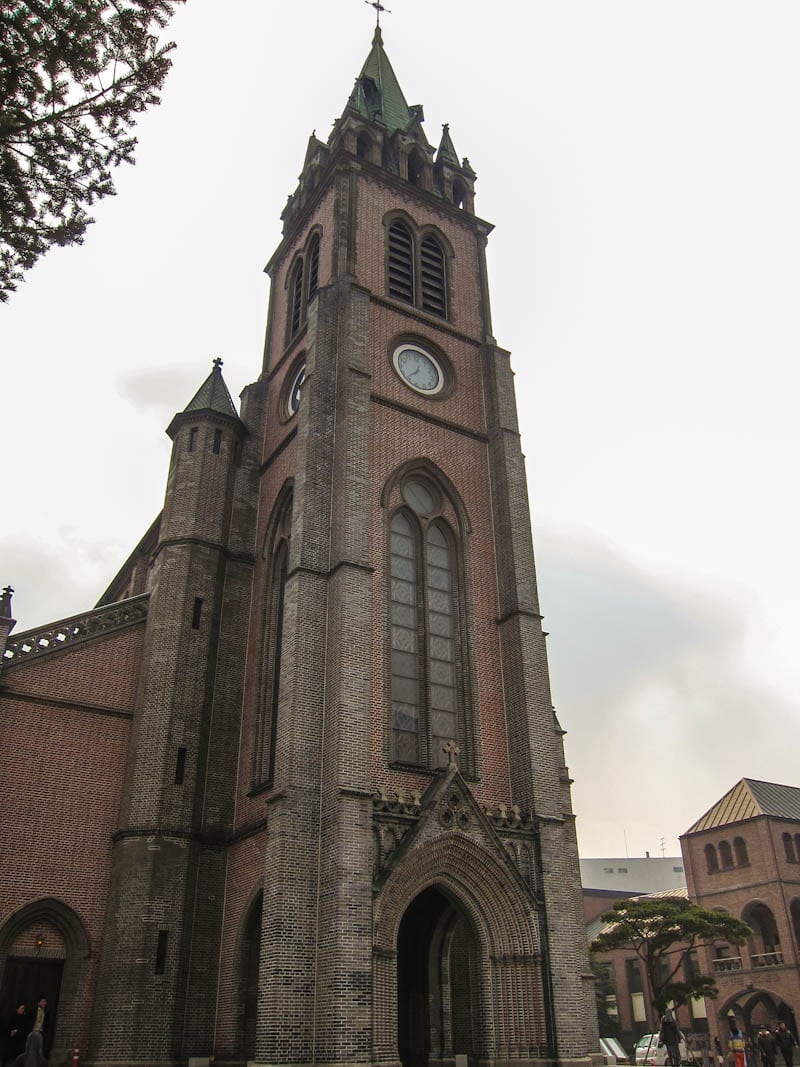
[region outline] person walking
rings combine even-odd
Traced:
[[[775,1067],[777,1046],[774,1036],[766,1026],[762,1026],[759,1031],[757,1036],[756,1043],[762,1058],[763,1067]]]
[[[27,1038],[24,1053],[21,1058],[23,1067],[45,1067],[46,1061],[43,1048],[43,1042],[47,1024],[47,1001],[44,997],[37,1002],[33,1026]],[[18,1057],[17,1064],[21,1061]]]
[[[729,1030],[728,1039],[728,1048],[729,1054],[732,1054],[734,1067],[746,1067],[745,1048],[745,1038],[743,1033],[739,1028],[735,1014],[732,1010],[728,1015]]]
[[[680,1033],[672,1010],[668,1008],[662,1017],[658,1041],[658,1047],[666,1046],[668,1058],[672,1067],[681,1067],[680,1046]]]
[[[20,1003],[7,1019],[3,1022],[2,1045],[0,1052],[0,1062],[9,1063],[17,1058],[24,1050],[25,1044],[30,1028],[30,1020],[25,1003]]]
[[[793,1049],[798,1043],[793,1034],[787,1027],[784,1022],[780,1022],[774,1034],[774,1038],[777,1046],[780,1051],[785,1063],[785,1067],[793,1067]]]

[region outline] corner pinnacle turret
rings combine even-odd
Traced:
[[[326,179],[345,154],[414,186],[419,190],[474,215],[474,188],[476,175],[465,158],[460,164],[446,124],[438,151],[428,142],[423,126],[424,114],[422,105],[409,105],[384,48],[380,25],[375,28],[369,52],[342,113],[335,123],[326,144],[314,136],[310,138],[298,187],[289,198],[281,216],[285,234],[289,234],[326,187]]]

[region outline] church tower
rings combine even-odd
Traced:
[[[8,643],[2,695],[33,718],[45,688],[62,738],[53,767],[69,749],[70,715],[95,715],[93,753],[104,760],[83,815],[80,858],[87,875],[55,882],[31,862],[27,885],[0,931],[0,960],[40,922],[52,922],[65,961],[57,1047],[86,1043],[92,1064],[228,1064],[477,1067],[588,1062],[598,1046],[593,986],[586,947],[574,823],[560,726],[551,703],[510,358],[493,338],[485,250],[491,226],[475,213],[475,173],[444,127],[437,149],[425,138],[422,107],[407,104],[377,29],[365,64],[327,142],[310,137],[298,187],[283,208],[283,237],[267,266],[271,284],[263,368],[236,413],[219,364],[167,430],[173,442],[164,510],[94,612]],[[38,788],[43,821],[52,801]],[[30,807],[14,782],[21,812]]]
[[[426,141],[421,106],[408,106],[376,30],[370,53],[327,143],[311,135],[298,187],[283,211],[284,237],[268,265],[271,295],[260,393],[264,414],[251,620],[237,818],[241,826],[266,826],[261,835],[257,1007],[248,1056],[259,1063],[453,1064],[458,1054],[483,1063],[581,1060],[596,1048],[594,997],[585,944],[574,825],[560,728],[551,703],[509,354],[493,338],[484,247],[492,227],[475,214],[475,174],[467,160],[459,160],[446,125],[437,150]],[[247,884],[250,855],[229,858],[228,883]]]

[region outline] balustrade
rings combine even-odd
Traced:
[[[718,958],[713,961],[713,965],[715,972],[719,973],[733,971],[737,971],[742,969],[742,959],[740,955],[735,957],[724,957]]]
[[[39,628],[24,632],[7,641],[3,661],[6,668],[25,659],[51,652],[83,639],[127,626],[145,619],[147,614],[149,594],[144,594],[126,600],[96,608],[90,611]]]
[[[750,953],[751,963],[753,967],[765,967],[779,965],[783,964],[783,955],[781,951],[770,951],[772,952],[756,953]]]

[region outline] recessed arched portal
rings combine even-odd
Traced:
[[[478,1055],[477,953],[476,937],[468,916],[444,893],[433,885],[422,891],[409,905],[400,924],[397,949],[398,1051],[403,1067],[432,1067],[459,1054],[466,1055],[473,1064]]]
[[[54,898],[41,898],[21,908],[0,927],[0,1002],[5,1010],[24,1002],[30,1006],[42,998],[46,999],[49,1019],[43,1047],[57,1059],[65,1050],[66,1043],[84,1045],[88,1034],[88,988],[90,945],[88,934],[81,918],[63,902]]]
[[[751,986],[746,990],[741,991],[718,1005],[718,1018],[723,1021],[731,1010],[744,1022],[743,1029],[747,1032],[754,1032],[764,1025],[771,1030],[782,1020],[794,1034],[796,1030],[796,1022],[794,1010],[774,991]]]

